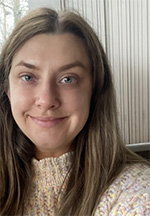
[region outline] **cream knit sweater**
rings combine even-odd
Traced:
[[[99,204],[95,213],[95,216],[150,216],[150,168],[146,167],[147,166],[140,164],[136,164],[138,165],[127,166],[123,171],[108,189],[103,196]],[[31,195],[25,202],[25,209],[24,216],[53,216],[55,207],[59,207],[60,202],[65,192],[67,184],[71,166],[71,159],[72,153],[67,153],[57,158],[48,158],[38,161],[34,158],[32,162],[35,175],[33,181],[33,185]]]

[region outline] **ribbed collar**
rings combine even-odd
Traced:
[[[38,160],[34,158],[33,157],[32,162],[33,168],[36,174],[36,171],[41,172],[45,171],[43,170],[51,171],[51,170],[56,168],[56,169],[61,171],[62,170],[68,171],[70,169],[72,162],[72,160],[73,152],[68,152],[58,157],[52,157],[46,158],[39,160]]]

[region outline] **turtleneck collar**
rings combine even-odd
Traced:
[[[60,170],[64,170],[68,171],[70,169],[72,162],[72,160],[73,152],[68,152],[58,157],[52,157],[46,158],[39,160],[38,160],[34,158],[33,157],[32,162],[33,168],[36,174],[37,170],[39,172],[43,172],[45,170],[49,171],[56,168],[56,169],[62,171]]]

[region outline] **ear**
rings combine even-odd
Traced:
[[[4,90],[6,95],[7,95],[9,99],[10,101],[10,93],[9,82],[7,78],[4,82]]]
[[[10,100],[10,90],[9,89],[5,91],[6,95],[7,95],[9,100]]]

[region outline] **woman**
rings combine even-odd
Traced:
[[[49,8],[43,8],[31,12],[19,22],[7,41],[2,51],[0,59],[0,116],[1,120],[0,133],[0,160],[1,164],[0,171],[0,215],[84,215],[88,216],[95,215],[150,215],[150,185],[149,181],[150,173],[149,164],[126,148],[119,135],[116,108],[115,96],[110,69],[103,49],[96,35],[92,29],[79,15],[72,12],[63,12],[57,13]]]

